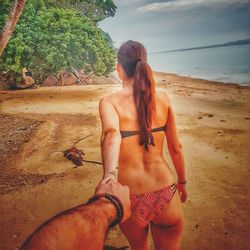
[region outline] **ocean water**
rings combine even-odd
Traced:
[[[250,85],[250,44],[247,45],[220,47],[205,49],[173,52],[169,53],[153,54],[148,54],[148,60],[153,70],[177,74],[183,76],[190,76],[192,77],[228,83],[237,83],[243,85]]]

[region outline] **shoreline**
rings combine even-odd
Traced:
[[[165,84],[170,85],[174,84],[179,86],[184,82],[191,81],[192,83],[199,84],[200,86],[204,85],[218,87],[225,87],[223,86],[230,87],[240,89],[250,89],[250,81],[248,86],[248,84],[242,84],[231,82],[223,82],[212,80],[205,79],[196,77],[179,75],[175,73],[171,73],[162,71],[153,71],[155,82],[156,82],[156,86]],[[117,85],[121,84],[116,71],[114,71],[105,79],[106,78],[101,76],[99,80],[98,77],[95,83],[76,85],[77,84],[71,85],[63,85],[65,86],[52,85],[48,86],[38,85],[38,88],[49,87],[49,88],[54,87],[58,87],[77,86],[75,87],[84,86],[92,86],[113,85]],[[1,89],[0,87],[0,94],[4,93],[29,90],[35,90],[34,88],[20,89],[13,90],[7,89]]]
[[[249,89],[250,87],[250,82],[248,83],[243,84],[231,82],[223,82],[214,80],[210,80],[202,78],[190,76],[178,75],[180,74],[166,72],[160,71],[153,71],[153,72],[156,77],[159,75],[160,78],[164,77],[164,75],[167,77],[174,77],[187,80],[192,80],[200,82],[202,82],[205,84],[209,84],[218,85],[227,86],[243,88]]]

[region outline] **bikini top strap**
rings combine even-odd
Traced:
[[[167,127],[167,125],[165,125],[161,127],[154,128],[150,131],[154,132],[161,131],[165,131]]]
[[[120,131],[121,137],[123,138],[139,134],[140,131]],[[164,126],[156,128],[154,128],[150,131],[152,132],[163,131],[165,131],[167,127],[167,125],[164,125]]]
[[[139,131],[120,131],[121,137],[123,138],[135,135],[139,134]]]

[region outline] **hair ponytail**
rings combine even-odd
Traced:
[[[150,144],[155,146],[153,136],[151,131],[152,127],[152,116],[155,109],[155,83],[153,77],[153,73],[147,61],[147,56],[146,51],[144,47],[141,43],[134,41],[129,40],[120,47],[118,53],[118,62],[122,65],[127,77],[134,77],[133,91],[137,112],[140,129],[140,137],[139,141],[140,145],[144,145],[144,147],[148,152],[148,145]]]
[[[146,61],[140,59],[137,63],[135,71],[135,78],[133,87],[134,99],[135,101],[140,129],[140,142],[139,140],[140,145],[144,145],[144,147],[148,152],[148,144],[155,145],[153,136],[151,131],[152,127],[152,116],[155,109],[155,84],[152,71],[150,67]]]

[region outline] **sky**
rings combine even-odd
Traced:
[[[104,31],[109,33],[117,48],[124,42],[128,40],[135,40],[144,44],[148,52],[153,52],[215,44],[231,41],[250,38],[250,0],[170,0],[166,1],[160,0],[156,1],[150,0],[112,0],[118,8],[115,17],[110,17],[99,23],[99,25]]]

